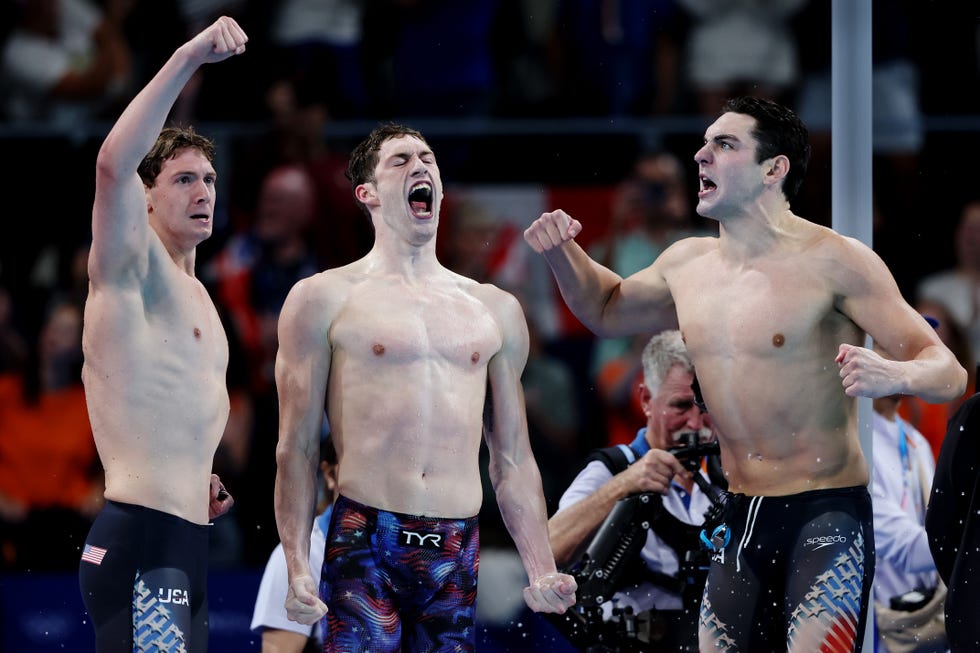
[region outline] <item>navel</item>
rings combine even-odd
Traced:
[[[201,332],[200,328],[196,327],[194,327],[193,331],[194,337],[199,339],[201,336]]]
[[[778,348],[783,346],[785,342],[785,338],[783,334],[777,333],[773,336],[772,341],[773,345]]]
[[[474,352],[471,356],[471,362],[472,364],[476,364],[480,360],[480,356],[479,352]]]
[[[385,346],[379,343],[375,343],[372,348],[373,353],[377,356],[382,356],[385,352]]]

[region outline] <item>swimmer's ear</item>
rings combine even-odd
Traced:
[[[789,158],[784,155],[777,155],[768,161],[768,166],[765,175],[765,183],[781,183],[788,173],[790,168]],[[765,162],[763,165],[767,165]]]
[[[375,206],[379,204],[376,187],[373,183],[362,183],[356,187],[354,192],[357,199],[359,201],[366,206]]]

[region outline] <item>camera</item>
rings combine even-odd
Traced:
[[[671,639],[684,631],[677,618],[681,613],[685,622],[696,623],[697,613],[710,559],[698,540],[701,527],[681,522],[668,513],[657,493],[640,493],[620,499],[600,527],[578,562],[565,571],[573,575],[578,583],[577,604],[564,614],[549,618],[567,640],[585,653],[626,653],[668,650],[675,651],[688,650],[688,642],[680,643]],[[705,516],[708,521],[718,519],[724,505],[726,484],[718,462],[720,450],[717,441],[702,439],[699,431],[681,434],[676,447],[666,450],[679,460],[686,469],[695,472],[694,479],[713,504]],[[630,608],[613,608],[610,620],[603,620],[602,604],[610,600],[622,586],[644,579],[678,594],[684,607],[682,611],[646,611],[635,615]],[[678,555],[679,568],[676,576],[666,576],[647,570],[639,555],[647,540],[648,530],[657,533]],[[710,482],[699,472],[703,459],[708,459]],[[712,460],[717,467],[717,477],[712,472]]]

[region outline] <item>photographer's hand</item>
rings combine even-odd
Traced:
[[[689,476],[689,473],[678,459],[668,452],[660,449],[652,449],[619,475],[621,481],[627,485],[625,495],[648,492],[654,492],[666,495],[669,491],[671,479],[676,475]]]

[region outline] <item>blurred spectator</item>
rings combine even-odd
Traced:
[[[314,79],[294,79],[284,76],[275,80],[267,90],[264,101],[271,117],[266,130],[255,139],[244,139],[234,155],[236,163],[231,189],[231,221],[236,228],[246,227],[264,178],[272,168],[282,165],[295,165],[304,167],[313,180],[316,194],[315,215],[309,227],[309,244],[325,268],[342,266],[366,254],[373,241],[373,227],[356,205],[346,178],[347,152],[332,147],[325,137],[331,121],[331,110],[320,82]]]
[[[365,7],[364,43],[369,87],[379,94],[372,101],[379,118],[453,117],[458,119],[490,116],[496,81],[493,52],[495,38],[507,38],[506,34],[495,35],[500,0],[374,0]]]
[[[931,598],[937,590],[939,575],[929,547],[929,538],[925,529],[925,514],[935,469],[935,461],[928,443],[921,433],[898,416],[897,411],[902,396],[897,395],[873,399],[873,470],[872,495],[876,560],[874,588],[877,641],[875,651],[890,651],[882,634],[884,629],[892,630],[897,619],[908,614],[908,607],[900,608],[901,602],[908,603],[914,591]],[[920,647],[899,650],[932,651],[945,650],[945,642],[923,641]],[[910,639],[917,638],[916,628],[925,624],[908,625],[899,636]],[[942,612],[941,604],[935,610]]]
[[[309,235],[316,208],[316,190],[312,178],[301,165],[283,165],[270,170],[261,185],[251,227],[248,231],[232,236],[221,251],[209,264],[203,275],[207,283],[214,286],[218,299],[226,308],[233,323],[233,329],[243,346],[249,365],[250,387],[259,394],[267,393],[274,382],[273,368],[277,345],[276,325],[279,312],[289,290],[296,281],[320,271],[322,266],[310,249]]]
[[[172,45],[179,45],[225,14],[233,18],[250,34],[247,46],[250,57],[234,57],[226,61],[219,71],[206,67],[198,69],[182,90],[171,112],[171,122],[177,124],[193,124],[205,121],[257,121],[265,118],[262,96],[268,84],[269,77],[276,69],[264,58],[269,47],[269,36],[265,27],[270,24],[276,3],[244,0],[167,0],[163,4],[176,3],[176,22],[171,12],[159,7],[155,8],[157,14],[164,12],[165,22],[161,29],[169,29],[176,25],[182,26],[184,32],[167,41]],[[143,0],[155,5],[162,0]]]
[[[980,16],[973,5],[964,2],[927,3],[913,2],[911,6],[901,8],[915,11],[911,23],[915,28],[910,35],[916,38],[917,46],[912,53],[916,64],[920,71],[922,111],[927,115],[939,116],[975,114],[980,106]],[[955,79],[958,83],[950,84],[949,79]],[[888,11],[893,11],[893,5],[889,5]],[[941,39],[941,48],[937,46]]]
[[[506,260],[507,250],[515,241],[510,226],[497,218],[479,203],[472,200],[465,199],[459,202],[447,202],[447,219],[442,223],[444,229],[449,232],[442,242],[440,255],[445,258],[447,267],[457,273],[483,283],[501,284],[501,280],[498,276],[501,272],[501,266]]]
[[[972,349],[963,329],[953,318],[944,304],[923,298],[915,304],[920,313],[936,321],[935,327],[938,335],[968,372],[968,379],[966,391],[962,397],[954,401],[938,404],[928,403],[915,396],[904,397],[898,408],[900,416],[914,426],[924,436],[931,446],[934,458],[938,458],[948,422],[967,398],[974,394],[976,386],[976,360]]]
[[[631,174],[619,184],[613,198],[612,211],[608,234],[588,248],[593,258],[621,276],[626,277],[648,266],[674,241],[688,236],[711,233],[705,223],[693,213],[690,203],[691,193],[687,186],[683,166],[677,157],[666,151],[653,151],[641,155],[635,163]],[[608,444],[628,444],[635,436],[635,424],[645,419],[639,397],[633,390],[642,379],[641,352],[652,334],[640,334],[632,337],[616,338],[600,338],[596,340],[591,367],[604,407]]]
[[[238,349],[244,379],[234,379],[234,369],[228,372],[233,409],[214,465],[224,479],[238,489],[234,517],[246,535],[244,557],[249,564],[263,561],[278,540],[272,501],[276,467],[274,454],[278,433],[278,401],[274,381],[274,367],[278,344],[278,316],[286,296],[296,281],[321,271],[322,267],[310,245],[310,230],[316,208],[316,189],[307,169],[299,165],[281,165],[270,170],[261,183],[258,197],[248,229],[232,236],[221,250],[205,267],[202,276],[227,323],[230,346]],[[222,464],[227,465],[233,475],[229,477]]]
[[[131,71],[131,53],[121,30],[130,4],[125,0],[109,0],[102,5],[83,0],[18,0],[14,25],[0,53],[0,86],[6,118],[16,122],[44,122],[61,127],[69,127],[114,113],[127,92]]]
[[[980,352],[980,199],[972,199],[963,205],[954,235],[955,257],[955,266],[932,273],[922,278],[916,289],[917,300],[929,300],[946,306],[954,319],[966,333],[973,352]]]
[[[907,236],[917,225],[916,215],[925,208],[922,192],[920,161],[925,138],[920,96],[920,71],[915,59],[915,50],[924,45],[928,50],[934,47],[921,38],[917,22],[917,16],[930,13],[915,0],[872,0],[872,103],[874,170],[874,184],[876,188],[887,188],[890,192],[877,194],[891,240],[876,240],[876,249],[886,261],[897,261],[903,258]]]
[[[132,53],[132,79],[131,88],[140,88],[146,84],[180,45],[184,43],[191,34],[186,21],[186,16],[181,7],[181,0],[128,0],[129,7],[123,26],[123,32]]]
[[[555,27],[562,63],[563,111],[575,115],[647,115],[679,110],[682,42],[686,27],[684,13],[677,10],[677,0],[559,0],[559,12]]]
[[[270,28],[270,46],[278,69],[296,85],[318,85],[332,116],[340,119],[363,118],[369,111],[368,93],[364,80],[364,65],[361,52],[365,0],[284,0],[276,4]]]
[[[493,39],[499,88],[494,103],[494,114],[503,117],[526,117],[567,114],[569,108],[563,104],[559,95],[560,45],[556,21],[560,0],[507,0],[501,3],[500,26],[505,37]]]
[[[613,199],[609,232],[605,237],[591,246],[590,253],[597,261],[625,277],[646,267],[668,246],[679,239],[699,233],[708,234],[704,221],[693,213],[690,202],[691,190],[687,185],[684,165],[673,153],[658,150],[641,154],[635,162],[628,177],[619,184]]]
[[[636,432],[630,433],[630,425],[637,423],[645,417],[640,393],[636,392],[637,384],[642,381],[643,370],[639,359],[644,346],[654,334],[638,334],[632,337],[613,340],[597,338],[594,352],[597,357],[614,346],[620,352],[610,355],[595,371],[595,385],[600,398],[604,424],[605,438],[600,444],[606,446],[623,444],[628,446]]]
[[[934,49],[918,26],[926,16],[936,13],[934,7],[910,0],[873,0],[871,13],[873,38],[871,42],[872,66],[872,135],[874,187],[890,190],[876,195],[883,217],[883,226],[875,234],[875,249],[895,271],[897,281],[904,287],[903,276],[913,269],[915,262],[903,259],[901,269],[891,263],[904,255],[909,230],[914,228],[910,216],[917,216],[922,196],[920,190],[923,173],[919,161],[924,140],[924,129],[919,86],[920,74],[917,58],[917,51]],[[797,16],[795,32],[803,64],[797,99],[800,117],[815,127],[811,130],[812,157],[808,172],[811,178],[801,189],[802,199],[809,205],[828,207],[825,190],[831,185],[831,123],[832,99],[831,2],[809,2]]]
[[[29,347],[17,323],[11,294],[5,286],[0,286],[0,374],[4,374],[18,371],[22,369],[29,355]]]
[[[51,306],[40,331],[32,357],[21,373],[0,373],[0,548],[2,566],[9,569],[49,569],[66,570],[77,568],[81,548],[95,515],[102,506],[103,481],[89,422],[81,376],[82,353],[81,340],[82,312],[75,302],[59,302]]]
[[[73,301],[83,308],[88,292],[88,257],[91,241],[90,236],[86,236],[82,241],[74,244],[50,242],[39,252],[30,272],[30,289],[40,300],[40,311],[44,310],[48,302],[58,300]]]
[[[739,95],[759,96],[783,102],[799,81],[798,51],[791,24],[792,17],[806,5],[807,0],[676,0],[677,4],[690,13],[692,21],[685,56],[685,78],[695,95],[698,110],[705,115],[716,115],[727,98]]]

